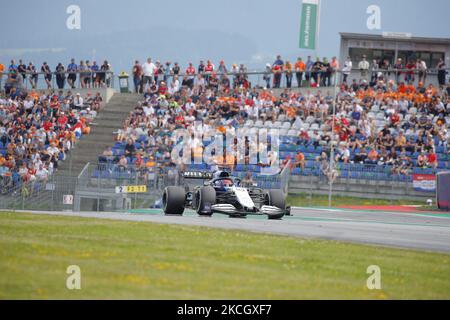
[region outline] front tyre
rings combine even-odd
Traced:
[[[198,214],[202,216],[211,216],[212,214],[211,206],[215,204],[216,200],[216,192],[214,188],[210,186],[205,186],[200,188],[196,191],[194,195],[195,199],[194,204],[195,202],[195,206],[194,208],[197,213]]]
[[[286,198],[284,192],[280,190],[270,190],[266,192],[264,204],[268,206],[272,206],[282,210],[284,212],[280,213],[272,214],[268,214],[268,219],[273,220],[278,220],[282,218],[285,214],[286,210]]]
[[[164,189],[162,200],[163,210],[165,214],[170,215],[182,215],[184,211],[185,199],[185,191],[183,187],[169,186]]]

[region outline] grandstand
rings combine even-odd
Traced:
[[[176,144],[172,135],[175,129],[193,129],[195,121],[201,121],[200,131],[216,130],[224,135],[244,128],[250,137],[262,129],[276,130],[279,140],[275,152],[281,163],[279,170],[284,176],[267,174],[267,163],[240,162],[228,156],[217,161],[231,167],[237,176],[255,180],[264,188],[289,188],[290,193],[326,193],[330,182],[335,183],[335,193],[366,197],[414,198],[429,197],[429,193],[413,190],[413,176],[418,175],[433,175],[450,169],[448,128],[450,124],[449,87],[440,86],[430,79],[427,83],[389,79],[388,72],[377,73],[375,81],[341,82],[333,95],[333,88],[319,87],[321,77],[339,77],[339,72],[320,69],[310,71],[316,76],[304,76],[309,82],[300,81],[306,88],[293,88],[275,77],[280,69],[251,74],[244,66],[228,70],[222,62],[219,70],[213,69],[187,72],[167,73],[154,65],[155,75],[146,81],[144,73],[137,74],[144,81],[135,81],[137,94],[116,93],[106,84],[90,88],[82,88],[39,90],[27,87],[20,78],[11,79],[17,73],[12,65],[1,101],[2,134],[0,142],[2,183],[2,194],[16,195],[17,199],[5,201],[6,206],[23,202],[34,194],[45,195],[45,202],[40,198],[30,204],[53,202],[57,188],[57,198],[78,193],[95,200],[98,209],[101,198],[114,199],[113,186],[135,184],[139,181],[150,186],[149,192],[157,193],[168,183],[176,182],[181,170],[211,170],[208,164],[178,165],[171,157],[171,151]],[[200,152],[212,142],[196,142]],[[282,79],[290,77],[287,69],[280,72]],[[282,88],[270,89],[271,81]],[[108,185],[110,190],[99,188],[100,184]],[[258,85],[262,77],[267,86]]]

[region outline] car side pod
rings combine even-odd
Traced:
[[[278,220],[282,219],[286,212],[286,210],[281,209],[277,207],[264,205],[264,206],[261,207],[260,212],[268,216],[268,219],[273,220]]]

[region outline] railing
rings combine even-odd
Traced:
[[[64,203],[64,196],[73,195],[76,188],[77,181],[76,177],[50,175],[47,180],[24,181],[20,178],[4,177],[1,178],[1,187],[2,191],[0,195],[0,209],[25,210],[62,210],[71,209],[70,205]]]
[[[301,72],[301,80],[300,82],[302,87],[311,87],[317,79],[317,81],[320,87],[331,87],[335,84],[334,77],[339,76],[338,83],[342,83],[345,73],[349,85],[354,79],[359,83],[360,80],[365,80],[369,83],[376,78],[380,72],[386,81],[393,80],[395,83],[404,81],[418,84],[420,79],[424,80],[425,85],[429,84],[438,85],[438,69],[432,68],[426,70],[426,78],[421,77],[422,71],[415,69],[369,69],[363,76],[360,69],[353,69],[349,72],[338,70],[330,73],[325,71],[314,71],[310,70]],[[64,80],[58,83],[58,76],[62,73],[54,72],[50,72],[51,78],[48,84],[43,76],[49,75],[43,72],[32,73],[26,73],[23,81],[14,81],[8,80],[10,73],[6,71],[0,78],[0,90],[11,87],[33,89],[33,85],[30,81],[35,74],[38,80],[34,88],[42,90],[47,89],[70,89],[74,87],[78,89],[87,88],[116,88],[118,76],[111,71],[65,72],[64,73]],[[215,73],[219,80],[225,76],[230,80],[230,87],[246,86],[262,88],[278,88],[299,87],[299,83],[297,77],[297,72],[294,70],[290,73],[284,71],[277,73],[270,71],[252,70],[239,72]],[[163,81],[170,83],[176,75],[181,83],[185,77],[192,79],[195,83],[195,78],[198,74],[193,75],[184,73],[178,74],[159,74],[157,77],[157,82]],[[68,79],[69,74],[76,74],[76,80],[73,86],[69,86]],[[132,91],[134,88],[134,80],[131,74],[129,86]],[[212,73],[203,72],[201,75],[206,78],[212,77]],[[412,75],[411,79],[404,79],[406,73]],[[274,78],[279,76],[279,83],[275,83]],[[103,81],[96,81],[101,74]],[[448,75],[446,75],[445,83],[449,82]],[[448,74],[450,67],[444,71]],[[87,79],[85,85],[83,79]],[[139,82],[142,84],[142,77]],[[8,83],[13,84],[8,87]]]
[[[22,89],[23,88],[28,90],[31,89],[41,90],[50,89],[78,89],[89,88],[93,89],[98,88],[114,88],[115,84],[115,79],[113,71],[94,71],[82,72],[78,71],[74,72],[66,72],[49,72],[51,73],[40,72],[32,73],[28,72],[23,74],[19,72],[15,73],[7,72],[0,74],[0,91],[5,90],[7,91],[12,88]],[[71,80],[73,75],[75,77],[75,81]]]
[[[418,84],[419,80],[424,80],[424,85],[431,84],[438,86],[438,69],[427,69],[425,73],[425,79],[422,75],[422,71],[418,69],[371,69],[367,70],[362,74],[360,69],[355,68],[348,72],[342,70],[338,70],[333,72],[311,70],[298,72],[301,76],[301,87],[311,87],[315,81],[321,87],[332,87],[335,83],[334,77],[338,76],[338,84],[342,83],[345,75],[347,84],[351,84],[354,79],[359,83],[360,80],[366,80],[368,84],[375,79],[381,74],[385,81],[393,80],[395,83],[404,82],[408,82]],[[298,87],[299,83],[297,77],[297,73],[295,70],[289,73],[284,71],[278,72],[254,70],[255,71],[230,72],[224,73],[218,72],[214,73],[219,80],[219,86],[221,78],[226,77],[230,80],[230,88],[237,87],[244,84],[244,78],[250,87],[269,88],[277,88]],[[194,84],[199,73],[193,74],[180,73],[176,75],[173,74],[160,74],[157,78],[157,82],[164,81],[169,84],[175,76],[177,76],[181,86],[183,79],[192,79]],[[211,77],[213,73],[209,72],[204,72],[200,75],[207,79]],[[412,75],[411,79],[404,79],[405,74]],[[279,77],[279,82],[275,82],[275,77]],[[450,69],[443,69],[447,74]],[[138,80],[142,86],[142,78]],[[131,81],[133,85],[133,76],[131,76]],[[449,81],[447,76],[445,83]]]

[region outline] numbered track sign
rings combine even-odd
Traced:
[[[115,188],[115,192],[120,194],[121,193],[143,193],[147,192],[147,186],[145,185],[136,185],[132,186],[116,186]]]

